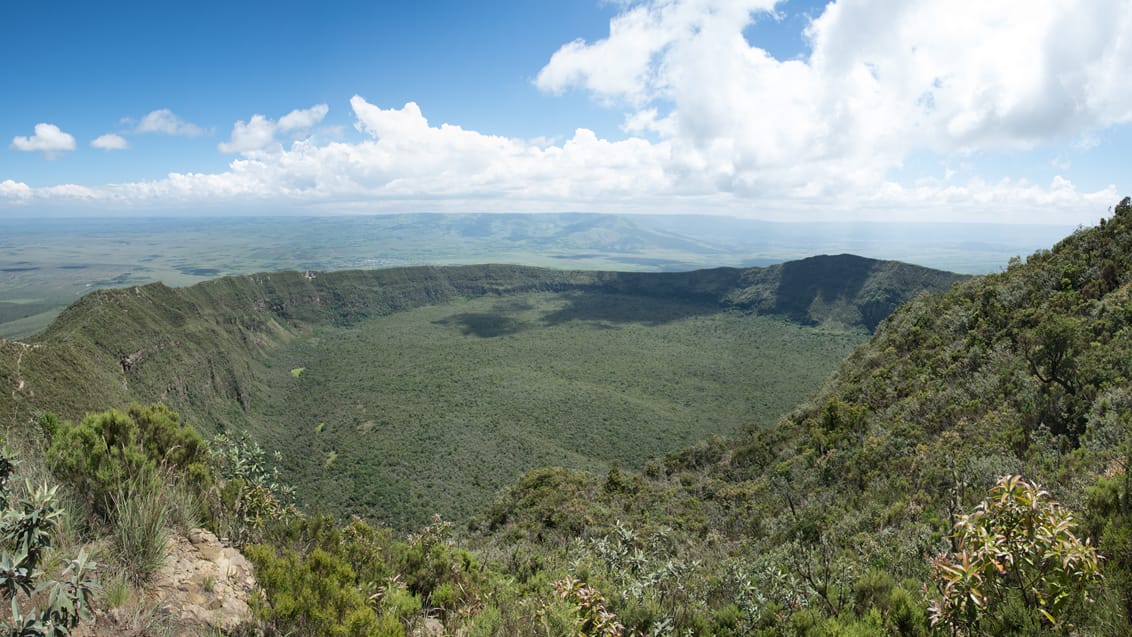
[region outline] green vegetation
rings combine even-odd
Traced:
[[[1132,201],[1124,200],[1111,218],[997,274],[971,280],[942,294],[917,298],[882,323],[873,339],[848,359],[828,386],[772,429],[752,428],[732,440],[710,441],[649,464],[642,476],[621,470],[603,476],[556,471],[531,472],[512,487],[471,527],[483,554],[496,556],[515,575],[560,567],[599,591],[626,630],[650,631],[667,623],[702,634],[925,634],[931,630],[924,588],[933,578],[932,559],[950,553],[939,565],[961,563],[965,547],[968,569],[980,567],[975,617],[948,613],[937,603],[939,621],[958,629],[1008,634],[1084,634],[1126,634],[1130,623],[1129,511],[1132,352]],[[1020,501],[1030,503],[1036,535],[1009,530]],[[982,503],[1001,477],[1018,473],[1044,485],[1049,494],[1014,482],[993,490],[993,504]],[[975,562],[972,532],[1001,562]],[[1098,585],[1089,546],[1097,547],[1104,584]],[[1005,553],[987,543],[1013,538]],[[683,586],[670,587],[673,571]],[[1083,523],[1073,531],[1069,515]]]
[[[163,405],[143,406],[134,404],[125,412],[115,410],[89,415],[76,425],[66,422],[51,427],[54,431],[51,445],[47,451],[47,459],[55,474],[66,481],[87,498],[88,504],[94,512],[110,520],[112,508],[120,511],[124,500],[132,501],[149,495],[163,479],[162,470],[182,473],[196,481],[201,492],[209,487],[210,478],[205,463],[209,455],[203,439],[192,426],[179,422],[179,416]]]
[[[0,597],[10,602],[11,615],[0,623],[0,630],[15,636],[41,636],[64,637],[84,619],[89,619],[92,598],[99,584],[90,578],[96,565],[89,560],[85,550],[80,550],[76,559],[68,561],[57,579],[45,579],[42,570],[63,514],[56,495],[58,487],[49,487],[45,484],[33,487],[30,482],[25,483],[24,492],[17,497],[10,483],[17,465],[16,456],[6,448],[0,454],[0,498],[5,506],[0,521],[0,539],[4,543],[0,555]]]
[[[119,488],[112,499],[110,537],[116,553],[122,557],[123,571],[138,585],[145,584],[159,571],[165,560],[166,542],[170,535],[168,528],[170,524],[170,505],[161,492],[159,486],[142,478],[132,478]]]
[[[942,624],[959,634],[1001,634],[1015,630],[1010,621],[1031,621],[1039,617],[1048,628],[1066,632],[1073,627],[1063,620],[1072,610],[1079,613],[1081,605],[1093,601],[1088,598],[1089,589],[1100,585],[1100,565],[1095,549],[1075,535],[1072,515],[1052,501],[1048,493],[1015,475],[1001,478],[973,514],[961,516],[956,524],[956,548],[955,553],[932,561],[932,578],[941,594],[931,607],[933,624]],[[1032,631],[1036,626],[1032,624],[1025,628]]]
[[[1125,199],[1110,218],[994,275],[970,279],[938,294],[917,296],[877,324],[876,334],[846,359],[829,382],[772,426],[743,411],[784,390],[734,382],[760,356],[785,375],[770,323],[783,327],[783,340],[855,339],[845,325],[867,326],[900,291],[920,280],[915,273],[841,257],[843,284],[826,285],[824,260],[762,271],[715,270],[677,275],[561,273],[497,266],[227,279],[178,292],[157,286],[90,294],[63,315],[41,342],[5,345],[2,372],[13,398],[0,404],[19,426],[54,391],[70,407],[89,399],[53,389],[71,368],[43,364],[48,355],[63,358],[112,396],[151,392],[209,423],[225,423],[282,452],[277,473],[262,448],[231,433],[209,446],[204,470],[178,463],[174,479],[202,476],[207,524],[235,524],[264,586],[256,611],[267,630],[281,634],[656,635],[736,635],[1127,634],[1132,623],[1132,290],[1132,200]],[[500,462],[484,445],[512,419],[524,424],[505,441],[509,456],[535,433],[560,432],[549,453],[580,460],[573,468],[532,468],[502,490],[476,515],[414,522],[417,532],[400,538],[399,522],[323,515],[298,492],[307,514],[292,510],[278,481],[309,478],[314,499],[331,497],[320,472],[344,471],[338,482],[366,484],[359,449],[378,457],[481,466]],[[617,429],[637,412],[670,429],[691,421],[682,449],[645,448],[663,427],[624,443],[642,424]],[[597,426],[582,420],[610,396],[638,398]],[[467,484],[444,474],[418,500],[431,506]],[[696,393],[746,404],[736,407],[688,407]],[[39,428],[82,449],[67,423]],[[414,494],[392,471],[382,478],[396,497]],[[436,426],[436,415],[466,408],[460,420]],[[566,424],[543,425],[547,411],[568,414]],[[361,509],[373,486],[340,513]],[[594,365],[619,353],[611,372]],[[730,383],[744,395],[714,393]],[[241,511],[231,522],[211,512]],[[83,361],[107,361],[112,373]]]
[[[353,513],[407,530],[423,525],[432,513],[464,519],[481,509],[499,489],[530,468],[561,465],[601,472],[614,460],[639,470],[647,460],[712,435],[731,433],[739,422],[771,423],[814,390],[863,337],[859,334],[823,332],[768,318],[719,311],[692,304],[610,294],[534,293],[497,298],[486,297],[405,311],[345,328],[322,328],[277,350],[275,369],[287,369],[300,360],[307,369],[297,383],[271,382],[248,412],[256,438],[283,454],[284,479],[298,486],[299,501],[307,508],[346,516]],[[760,399],[751,402],[752,387]]]
[[[47,409],[69,419],[130,401],[167,403],[210,434],[246,432],[283,455],[283,480],[297,485],[300,503],[343,517],[359,513],[406,530],[423,524],[433,512],[465,518],[524,470],[551,464],[601,472],[615,459],[638,469],[647,459],[752,421],[769,424],[815,389],[882,313],[922,290],[944,288],[959,277],[910,266],[841,255],[768,269],[719,269],[680,273],[567,272],[508,266],[398,269],[325,273],[283,273],[225,278],[182,289],[155,285],[90,293],[64,312],[41,337],[27,343],[0,341],[0,419],[12,426],[28,421]],[[95,489],[83,491],[104,499],[114,470],[96,466]]]

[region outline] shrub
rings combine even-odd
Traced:
[[[1053,501],[1047,492],[1017,476],[1006,476],[998,481],[973,514],[961,516],[956,524],[957,549],[954,554],[941,556],[932,561],[933,580],[939,594],[930,607],[933,625],[942,625],[959,634],[1003,634],[1016,628],[1037,629],[1041,627],[1067,630],[1074,605],[1089,600],[1089,589],[1100,582],[1099,558],[1088,540],[1082,541],[1073,534],[1074,521],[1072,515]]]
[[[77,492],[86,495],[94,512],[109,522],[119,485],[133,481],[159,481],[159,468],[164,467],[191,478],[198,493],[207,488],[211,472],[207,465],[209,458],[205,441],[190,425],[181,423],[177,414],[162,404],[146,406],[134,404],[125,412],[114,410],[88,415],[77,425],[65,423],[59,426],[47,454],[48,461],[58,478],[71,484]]]
[[[45,551],[49,548],[53,532],[62,514],[56,500],[56,487],[26,485],[26,491],[13,506],[9,482],[16,465],[14,454],[4,449],[0,454],[0,498],[6,506],[0,521],[0,533],[5,543],[0,555],[0,597],[11,602],[11,615],[7,622],[0,619],[0,630],[11,635],[27,636],[38,635],[64,637],[84,619],[89,618],[90,601],[98,584],[88,577],[95,567],[82,549],[75,560],[68,561],[61,580],[36,581]],[[34,592],[37,599],[47,601],[41,608],[20,608]]]
[[[283,483],[277,466],[269,466],[265,449],[245,435],[231,436],[220,434],[214,438],[210,450],[212,460],[223,479],[222,485],[211,494],[209,513],[217,533],[238,547],[262,541],[264,528],[269,521],[285,521],[296,516],[297,512],[292,504],[294,489]],[[282,458],[277,451],[274,458],[277,464]]]

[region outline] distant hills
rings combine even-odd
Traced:
[[[721,266],[742,268],[782,263],[819,254],[854,254],[970,274],[1001,271],[1009,259],[1049,245],[1070,231],[1069,227],[980,224],[771,222],[699,215],[614,215],[579,213],[517,214],[412,214],[309,217],[247,217],[0,219],[0,337],[23,338],[43,330],[61,309],[91,290],[159,283],[182,287],[216,277],[291,270],[331,271],[405,266],[504,263],[559,269],[606,271],[684,271]]]

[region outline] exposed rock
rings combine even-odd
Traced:
[[[419,629],[413,632],[413,637],[442,637],[444,634],[444,626],[438,619],[432,618],[425,618]]]
[[[73,637],[130,637],[157,634],[185,637],[215,634],[215,630],[230,630],[254,620],[247,598],[255,587],[253,567],[237,550],[223,546],[212,533],[202,529],[194,529],[184,536],[174,534],[167,542],[167,556],[164,566],[146,588],[143,600],[139,603],[107,610],[96,610],[94,623],[82,625],[72,633]]]
[[[222,546],[213,533],[195,528],[187,537],[172,536],[167,545],[168,558],[165,565],[156,577],[146,596],[157,602],[158,608],[182,624],[230,629],[253,618],[247,602],[249,593],[255,588],[254,572],[251,563],[235,549]]]

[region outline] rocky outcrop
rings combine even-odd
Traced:
[[[147,595],[156,602],[159,613],[167,615],[174,623],[190,626],[230,629],[253,619],[248,599],[255,586],[253,565],[236,549],[224,547],[212,533],[202,529],[194,529],[185,536],[174,535],[168,540],[166,564],[156,577]]]
[[[220,543],[214,534],[201,529],[194,529],[185,535],[173,534],[167,542],[167,556],[165,564],[145,590],[141,600],[106,610],[97,609],[93,623],[83,623],[72,633],[73,637],[137,637],[159,634],[180,637],[197,637],[248,626],[254,617],[247,601],[256,587],[252,565],[241,553]]]

